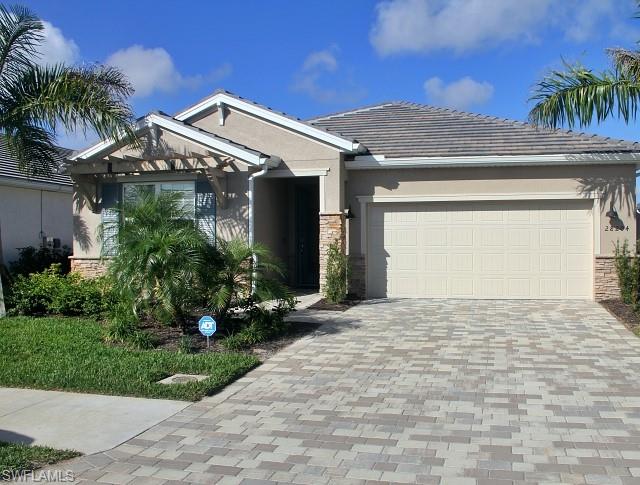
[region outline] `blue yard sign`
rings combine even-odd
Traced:
[[[207,348],[210,344],[208,339],[215,333],[217,329],[216,322],[211,316],[203,316],[199,321],[199,330],[201,334],[207,337]]]

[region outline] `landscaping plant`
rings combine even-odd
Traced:
[[[338,240],[330,244],[327,253],[327,262],[324,295],[327,301],[331,303],[341,303],[346,298],[347,292],[348,268],[348,262],[347,257],[341,249],[341,246]]]
[[[146,192],[139,192],[136,203],[125,203],[123,207],[118,209],[121,213],[115,244],[115,255],[110,263],[108,271],[120,300],[131,304],[132,313],[139,318],[146,314],[166,324],[175,324],[184,328],[201,295],[199,280],[208,243],[206,237],[190,219],[178,195],[174,193],[163,193],[157,196]],[[103,238],[109,229],[103,225],[100,232]]]
[[[80,315],[101,315],[110,305],[111,299],[110,288],[104,278],[86,279],[77,274],[63,275],[58,264],[53,264],[50,268],[40,273],[33,273],[27,276],[20,275],[15,278],[7,297],[8,306],[11,313],[26,315],[65,315],[69,316]]]
[[[637,310],[639,305],[640,281],[640,258],[637,251],[632,255],[629,249],[626,239],[623,244],[616,243],[615,254],[615,265],[619,283],[622,300],[626,303],[632,305]]]
[[[205,268],[203,277],[207,290],[207,299],[219,325],[225,325],[231,309],[242,307],[246,310],[252,308],[255,304],[271,300],[283,300],[290,296],[288,289],[277,279],[284,274],[281,264],[274,258],[266,247],[260,244],[250,245],[239,239],[235,239],[228,241],[218,240],[216,248],[217,260],[215,264]]]
[[[52,264],[59,264],[61,273],[66,274],[70,272],[70,262],[69,257],[72,253],[69,247],[65,246],[59,249],[53,249],[46,247],[36,248],[32,246],[19,248],[19,255],[18,259],[10,263],[9,267],[11,272],[14,276],[21,275],[27,276],[32,273],[37,273],[42,272],[49,268]]]

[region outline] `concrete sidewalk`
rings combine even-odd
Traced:
[[[63,449],[72,449],[87,454],[96,453],[110,449],[130,439],[187,407],[191,402],[99,395],[25,389],[0,388],[0,441],[20,442],[28,444],[45,445]]]

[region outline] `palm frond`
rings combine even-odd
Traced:
[[[605,72],[598,74],[580,65],[565,64],[566,71],[554,71],[537,84],[531,100],[537,102],[529,114],[529,119],[533,124],[556,128],[566,124],[571,128],[577,123],[581,126],[587,126],[594,121],[601,122],[614,114],[627,122],[636,119],[638,103],[640,99],[640,84],[634,79],[621,73]]]
[[[617,72],[628,78],[636,80],[640,80],[640,51],[634,51],[622,48],[611,48],[606,50],[611,59]]]
[[[33,12],[25,7],[16,5],[9,7],[0,4],[0,90],[8,83],[14,82],[26,71],[32,67],[34,59],[38,56],[38,48],[43,39],[43,24]]]
[[[100,137],[120,140],[126,137],[133,138],[134,133],[132,125],[133,114],[125,99],[133,93],[132,88],[122,73],[116,69],[108,66],[93,65],[82,67],[48,66],[36,66],[24,73],[19,81],[8,86],[4,104],[6,118],[9,123],[13,119],[25,119],[56,129],[59,123],[68,130],[72,130],[92,128]]]

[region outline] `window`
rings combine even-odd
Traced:
[[[187,181],[185,182],[131,183],[123,183],[123,200],[128,203],[133,203],[137,200],[144,194],[154,194],[157,196],[163,193],[177,193],[183,209],[190,219],[195,219],[196,211],[195,181]]]
[[[144,194],[152,194],[157,195],[170,192],[179,194],[179,199],[188,218],[194,221],[207,236],[211,242],[215,242],[216,230],[216,200],[215,195],[209,183],[205,180],[192,180],[188,181],[148,182],[116,183],[102,183],[102,207],[101,214],[104,230],[104,235],[102,245],[102,255],[107,256],[114,256],[117,239],[119,222],[119,212],[117,208],[121,202],[134,203]]]

